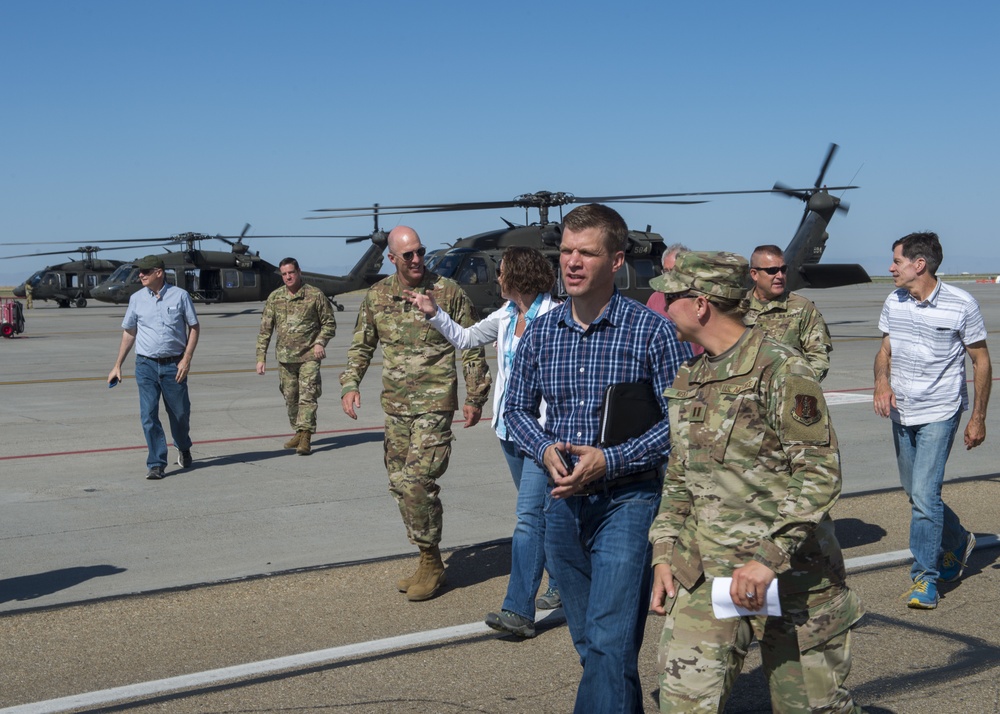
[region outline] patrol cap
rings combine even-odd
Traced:
[[[165,267],[163,260],[159,257],[155,255],[147,255],[135,263],[135,267],[141,270],[162,269]]]
[[[682,293],[691,290],[707,295],[733,300],[743,298],[748,288],[749,263],[745,258],[735,253],[686,251],[678,255],[673,269],[651,280],[650,284],[655,290],[668,294]]]

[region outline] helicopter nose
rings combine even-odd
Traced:
[[[23,298],[25,297],[25,286],[22,282],[22,284],[17,286],[13,288],[12,293],[14,297]]]

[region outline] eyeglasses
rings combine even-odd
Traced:
[[[393,253],[392,254],[403,259],[404,261],[409,262],[413,260],[415,255],[421,258],[425,256],[426,252],[426,248],[422,246],[415,250],[407,251],[401,254]]]
[[[685,292],[669,294],[665,295],[665,302],[666,306],[670,305],[677,300],[681,299],[690,298],[695,298],[699,295],[690,291]]]
[[[769,275],[775,275],[779,273],[786,274],[788,270],[788,265],[780,265],[782,266],[762,267],[751,267],[751,269],[767,273]]]

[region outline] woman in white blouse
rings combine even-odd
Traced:
[[[525,247],[510,247],[502,255],[498,279],[501,295],[508,300],[502,307],[471,327],[463,328],[437,306],[431,295],[405,291],[406,298],[427,316],[431,324],[459,350],[480,346],[496,341],[499,368],[495,382],[492,425],[498,436],[518,493],[516,512],[517,521],[512,540],[511,574],[501,612],[487,614],[486,622],[491,628],[523,637],[533,637],[535,609],[559,607],[560,601],[557,586],[550,574],[547,592],[536,601],[535,596],[539,587],[544,566],[544,502],[548,478],[544,470],[529,457],[525,456],[508,436],[503,417],[506,384],[521,337],[534,318],[549,311],[559,303],[549,294],[555,280],[554,268],[538,250]],[[545,406],[542,402],[540,422],[544,423]]]

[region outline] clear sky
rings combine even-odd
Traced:
[[[861,262],[874,274],[887,274],[891,241],[913,230],[936,230],[945,244],[944,272],[1000,271],[992,208],[998,185],[1000,7],[997,3],[783,2],[489,2],[182,0],[105,1],[3,0],[0,4],[0,242],[66,240],[78,244],[195,232],[236,235],[248,221],[254,234],[324,233],[363,234],[372,230],[367,218],[303,221],[312,209],[339,206],[505,200],[539,189],[594,195],[770,188],[778,180],[794,186],[811,186],[830,141],[842,146],[825,179],[830,186],[854,182],[863,188],[847,194],[851,213],[834,217],[824,262]],[[652,228],[693,248],[747,252],[761,242],[788,243],[802,213],[800,201],[764,195],[718,198],[702,206],[619,206],[631,228]],[[429,247],[525,218],[522,209],[385,218],[382,225],[413,224]],[[294,254],[306,270],[344,273],[364,249],[335,239],[249,242],[272,262]],[[62,260],[55,256],[0,262],[0,284],[20,282],[36,269]],[[0,247],[0,255],[34,252],[34,246]],[[104,256],[131,259],[146,251],[130,250]]]

